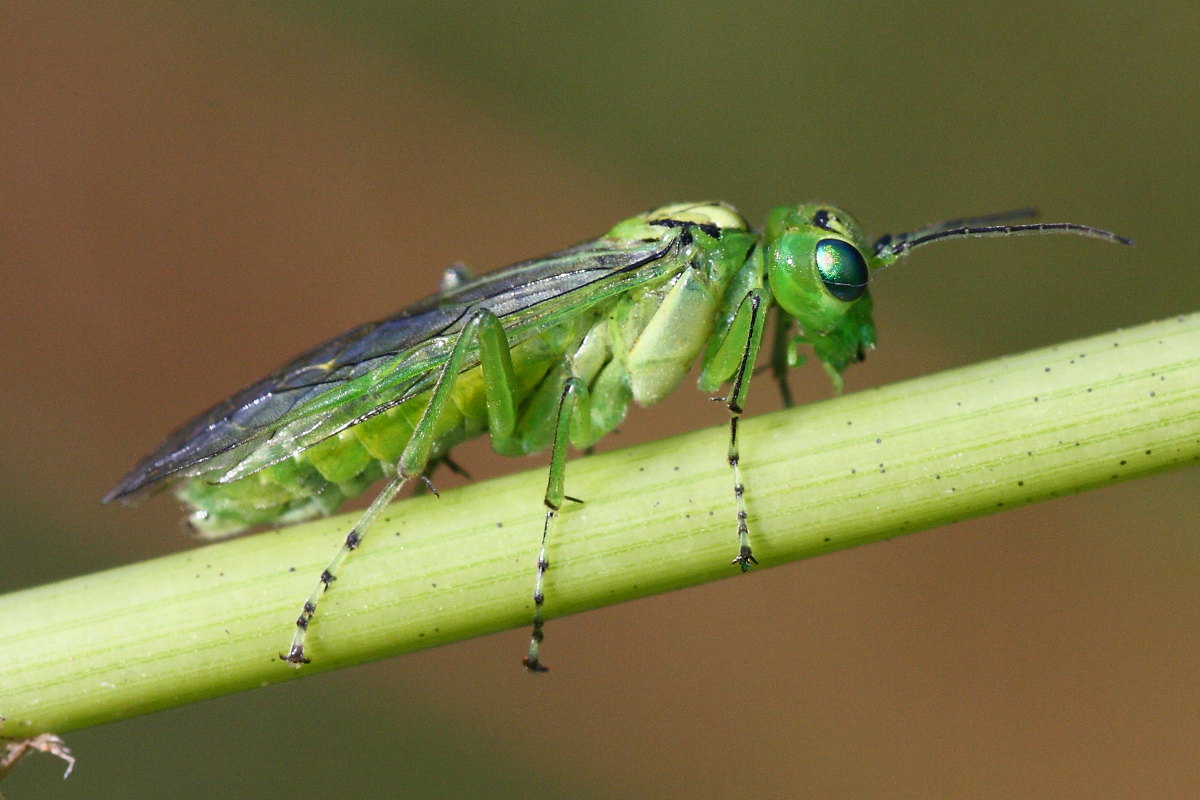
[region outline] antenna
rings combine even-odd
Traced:
[[[1037,215],[1037,209],[1024,208],[994,214],[948,221],[894,236],[886,235],[875,242],[874,251],[877,257],[889,260],[897,259],[912,249],[940,239],[963,237],[985,237],[1019,235],[1058,234],[1072,234],[1107,240],[1130,246],[1135,245],[1133,240],[1099,228],[1072,223],[995,224],[1010,220],[1031,218]]]

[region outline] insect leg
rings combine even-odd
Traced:
[[[322,572],[318,581],[303,605],[289,649],[286,654],[280,654],[280,658],[296,668],[311,661],[305,654],[305,642],[307,630],[314,616],[320,598],[336,578],[336,572],[347,556],[361,544],[366,532],[380,511],[394,498],[411,476],[399,472],[376,497],[348,534],[334,556]]]
[[[493,404],[493,395],[503,395],[512,382],[512,368],[502,327],[494,313],[486,309],[478,309],[469,316],[430,394],[430,399],[399,459],[395,475],[373,501],[348,534],[334,556],[325,568],[302,608],[288,652],[279,656],[295,668],[310,661],[305,652],[305,638],[320,598],[336,578],[337,570],[350,553],[360,546],[370,526],[381,511],[411,478],[424,475],[430,463],[429,454],[434,443],[436,426],[449,402],[454,385],[464,366],[470,346],[478,340],[488,400],[489,425],[512,428],[516,408],[509,388],[507,392],[507,405],[501,396]],[[493,352],[498,348],[504,350],[500,356]]]
[[[540,646],[544,638],[543,628],[544,576],[549,567],[547,544],[562,505],[566,498],[564,491],[564,480],[567,446],[572,437],[573,420],[579,420],[585,426],[590,418],[590,405],[588,391],[583,381],[576,377],[569,377],[564,383],[560,397],[556,419],[547,487],[544,497],[545,514],[542,539],[537,562],[535,583],[533,595],[534,611],[529,649],[523,661],[524,666],[532,672],[545,672],[548,668],[540,662]]]
[[[730,439],[728,451],[728,461],[732,469],[734,481],[734,494],[737,507],[737,527],[740,553],[730,563],[739,565],[743,572],[748,571],[751,563],[757,563],[750,546],[744,485],[741,478],[738,427],[754,366],[765,326],[767,305],[761,290],[753,290],[743,300],[738,314],[749,313],[749,332],[744,343],[743,355],[727,400],[730,416]]]
[[[540,660],[540,646],[544,638],[544,575],[549,567],[548,543],[560,509],[567,497],[564,488],[565,467],[568,443],[594,442],[589,395],[585,381],[569,375],[563,381],[557,402],[548,479],[544,500],[545,514],[533,593],[534,611],[529,649],[522,662],[530,672],[543,672],[548,669]],[[531,441],[521,441],[523,435],[516,427],[515,381],[507,338],[498,320],[491,316],[481,320],[479,333],[481,361],[488,409],[489,432],[494,448],[499,452],[529,452]],[[531,415],[536,421],[545,418],[536,413]]]
[[[765,326],[769,301],[768,296],[762,288],[749,290],[739,304],[735,317],[719,347],[705,366],[701,381],[703,387],[709,380],[729,378],[733,383],[726,397],[713,399],[726,402],[730,416],[730,436],[727,457],[733,473],[739,547],[738,554],[731,563],[739,565],[743,572],[748,571],[751,564],[757,563],[750,546],[744,485],[741,476],[738,432],[739,422]]]
[[[783,310],[782,306],[774,305],[775,313],[774,337],[771,355],[771,372],[779,387],[784,408],[791,408],[794,403],[787,377],[789,368],[794,365],[795,350],[793,333],[794,319]]]

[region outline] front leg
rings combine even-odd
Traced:
[[[758,563],[752,552],[747,521],[748,514],[740,465],[739,423],[757,355],[765,327],[769,298],[763,289],[751,289],[742,300],[735,317],[720,345],[705,365],[701,380],[702,388],[706,383],[731,378],[732,384],[726,397],[716,399],[726,403],[730,416],[730,435],[727,459],[732,471],[737,524],[738,554],[731,562],[745,572]]]

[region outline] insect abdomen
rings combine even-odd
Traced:
[[[286,459],[233,482],[215,483],[217,475],[200,475],[186,480],[176,488],[176,495],[189,509],[188,522],[204,539],[231,536],[257,525],[296,522],[333,512],[346,500],[357,495],[385,474],[394,474],[395,467],[428,403],[429,393],[423,393],[353,426]],[[458,376],[451,400],[436,426],[430,458],[443,457],[453,446],[487,432],[487,409],[478,366]],[[561,360],[570,331],[559,326],[529,339],[512,350],[517,396],[527,399],[552,365]],[[539,448],[532,446],[522,450],[526,453]]]

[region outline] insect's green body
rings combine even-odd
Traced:
[[[360,545],[374,517],[407,481],[425,474],[457,444],[486,432],[498,453],[520,456],[551,447],[545,518],[534,593],[534,631],[525,666],[538,671],[547,540],[565,496],[564,479],[567,445],[586,448],[617,427],[632,403],[649,406],[671,394],[699,359],[703,392],[731,384],[724,398],[731,421],[727,458],[732,470],[739,548],[734,562],[744,570],[756,561],[751,551],[737,430],[770,308],[778,310],[771,365],[787,400],[785,369],[796,362],[795,344],[808,343],[839,389],[841,372],[875,344],[868,285],[873,272],[898,260],[908,249],[942,237],[1071,231],[1125,242],[1112,234],[1072,224],[984,225],[1012,215],[957,221],[870,244],[855,220],[836,208],[816,204],[777,207],[758,233],[729,205],[708,203],[671,205],[625,220],[595,240],[469,280],[451,269],[439,293],[387,319],[364,325],[315,348],[187,424],[142,461],[105,499],[129,498],[170,482],[191,510],[189,520],[204,536],[224,536],[264,523],[298,520],[330,511],[383,476],[392,478],[337,551],[301,610],[291,648],[282,657],[296,667],[306,662],[306,630],[343,560]]]
[[[671,253],[629,275],[617,275],[589,287],[593,298],[557,312],[531,314],[529,323],[505,320],[513,369],[517,422],[512,435],[493,440],[503,455],[526,455],[547,448],[555,431],[551,423],[567,371],[588,386],[591,424],[575,424],[570,441],[580,449],[591,445],[620,424],[631,401],[648,407],[673,392],[704,351],[702,389],[712,391],[731,376],[737,360],[716,364],[715,355],[749,289],[764,288],[762,251],[754,249],[759,238],[731,208],[715,205],[661,209],[623,222],[599,241],[607,249],[641,251],[650,243]],[[331,512],[385,474],[392,474],[428,403],[432,379],[406,388],[404,401],[262,469],[230,482],[219,482],[224,471],[203,472],[179,485],[177,495],[192,509],[192,526],[208,537],[230,535],[259,524],[302,519]],[[431,437],[429,459],[439,459],[454,446],[488,431],[487,399],[477,355],[476,364],[459,374]],[[413,376],[432,372],[420,351],[393,364],[392,382],[403,387]],[[869,314],[860,319],[855,350],[873,345]],[[648,219],[692,220],[692,229],[646,224]],[[440,302],[453,305],[463,286],[441,294]],[[835,373],[845,365],[834,360]]]

